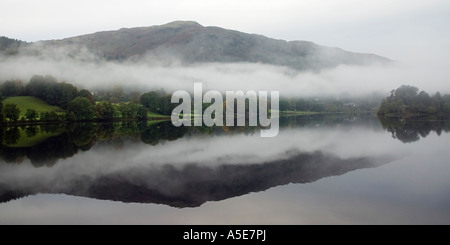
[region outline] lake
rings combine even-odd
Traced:
[[[280,130],[277,137],[261,139],[258,128],[244,127],[182,127],[176,128],[169,122],[136,123],[132,122],[27,126],[1,129],[2,144],[0,151],[0,224],[250,224],[450,224],[450,120],[446,118],[380,119],[370,115],[313,115],[284,117],[280,119]]]

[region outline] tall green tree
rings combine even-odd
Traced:
[[[7,104],[4,106],[3,113],[4,117],[10,120],[10,121],[17,122],[19,118],[20,114],[20,110],[16,104]]]
[[[145,107],[149,109],[149,111],[154,112],[159,112],[162,106],[161,99],[162,96],[158,93],[155,91],[151,91],[141,95],[140,100],[141,104]]]
[[[11,81],[7,81],[3,83],[0,87],[0,91],[3,96],[6,97],[19,96],[23,94],[24,90],[24,86],[21,80],[12,80]]]
[[[426,114],[435,114],[450,113],[450,102],[446,100],[450,100],[450,96],[446,95],[443,96],[438,92],[431,97],[424,91],[417,93],[419,90],[415,87],[407,85],[403,85],[392,92],[390,97],[384,98],[379,109],[378,114],[383,115],[394,113],[395,114],[409,115]]]
[[[114,114],[115,112],[114,108],[110,102],[99,102],[95,107],[95,115],[98,119],[105,120],[109,120],[114,118]]]
[[[46,76],[34,75],[30,80],[30,82],[26,85],[24,94],[37,97],[43,100],[49,104],[58,106],[64,109],[67,109],[68,103],[78,96],[78,91],[76,87],[71,84],[66,83],[62,82],[62,83],[58,82],[54,77],[50,76]]]
[[[432,98],[432,102],[434,107],[435,107],[438,112],[442,111],[443,105],[442,97],[440,93],[441,92],[437,92]]]
[[[50,112],[42,112],[40,118],[41,121],[52,122],[61,120],[60,119],[60,118],[56,112],[52,111]]]
[[[172,104],[171,101],[171,95],[167,95],[164,91],[160,90],[161,91],[152,91],[142,94],[140,98],[140,101],[142,105],[152,112],[156,112],[165,115],[170,115],[172,111],[176,106],[176,104]]]
[[[36,110],[32,109],[27,109],[26,113],[25,114],[25,118],[29,121],[33,121],[37,120],[38,114]]]
[[[68,111],[69,113],[73,113],[77,121],[78,120],[91,120],[93,119],[95,114],[95,110],[94,106],[87,98],[83,97],[76,97],[75,99],[68,103]]]
[[[83,89],[79,92],[78,96],[80,97],[84,97],[87,98],[90,102],[91,104],[95,104],[95,98],[90,91],[86,90],[87,89]]]
[[[419,90],[418,88],[413,86],[407,85],[402,85],[401,87],[397,88],[395,92],[395,96],[397,100],[401,100],[403,103],[404,104],[409,105],[407,104],[412,104],[415,100]]]
[[[62,92],[62,96],[60,101],[59,102],[59,106],[64,109],[67,109],[68,103],[74,99],[78,96],[78,89],[74,86],[71,84],[67,83],[63,83],[61,84],[62,88],[61,90]]]

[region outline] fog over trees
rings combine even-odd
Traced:
[[[419,88],[413,86],[407,85],[403,85],[396,89],[391,91],[391,95],[385,98],[382,102],[380,107],[378,111],[378,115],[382,115],[397,114],[402,115],[433,114],[450,114],[450,95],[448,94],[442,95],[438,92],[431,96],[425,91],[421,91],[419,92]]]

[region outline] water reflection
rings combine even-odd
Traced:
[[[287,117],[280,120],[280,135],[272,139],[259,139],[259,129],[254,127],[175,127],[169,122],[143,124],[134,122],[83,124],[45,125],[5,128],[1,130],[2,144],[0,148],[0,156],[5,164],[0,164],[0,201],[5,202],[28,195],[40,193],[62,193],[70,195],[125,202],[156,203],[179,207],[197,207],[208,201],[217,201],[254,192],[264,191],[272,187],[292,183],[307,183],[331,176],[338,176],[357,169],[372,168],[391,162],[395,158],[387,148],[392,147],[385,143],[383,128],[403,142],[418,141],[418,135],[424,137],[433,130],[437,132],[448,131],[448,124],[444,121],[414,123],[401,121],[344,115],[316,115],[297,117]]]
[[[27,157],[35,167],[47,166],[49,167],[53,165],[60,159],[72,157],[80,151],[88,151],[97,143],[104,141],[115,144],[121,141],[123,137],[140,137],[140,133],[146,126],[135,122],[126,122],[122,123],[110,123],[94,124],[90,123],[62,124],[35,125],[23,127],[12,127],[3,129],[3,143],[0,147],[0,156],[6,163],[20,163]]]
[[[448,133],[450,130],[450,122],[449,118],[445,117],[438,117],[435,116],[431,117],[415,117],[411,118],[393,117],[380,117],[379,119],[384,129],[392,134],[392,138],[397,139],[404,143],[408,143],[415,142],[421,139],[426,137],[433,131],[440,136],[444,132]]]
[[[8,187],[2,186],[0,194],[0,201],[5,202],[26,195],[41,193],[61,193],[92,198],[128,202],[151,203],[165,204],[175,207],[192,207],[199,206],[208,201],[217,201],[254,192],[262,191],[275,186],[291,183],[309,183],[325,177],[340,175],[357,169],[374,167],[387,163],[389,159],[378,159],[366,157],[343,159],[323,152],[303,153],[290,152],[287,159],[273,161],[261,164],[236,165],[232,164],[225,164],[218,167],[201,166],[194,164],[189,164],[181,168],[177,168],[171,165],[165,165],[159,168],[143,167],[134,167],[97,177],[79,176],[64,184],[59,183],[60,187],[45,185],[35,185],[17,190],[13,186]]]
[[[0,156],[6,163],[20,163],[26,158],[30,160],[33,165],[37,167],[54,165],[58,159],[63,159],[74,156],[80,151],[87,151],[97,144],[107,144],[114,145],[120,148],[126,140],[132,140],[155,146],[165,141],[173,141],[188,135],[213,135],[217,136],[234,134],[255,135],[260,129],[256,127],[174,127],[169,121],[148,124],[140,122],[96,123],[56,124],[48,124],[17,127],[8,127],[0,129]],[[334,127],[343,124],[348,126],[363,125],[370,125],[375,128],[379,126],[376,120],[372,117],[355,118],[351,116],[333,115],[312,115],[314,116],[291,117],[284,117],[280,119],[280,128],[317,127]]]

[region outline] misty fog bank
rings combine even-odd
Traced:
[[[439,70],[439,66],[430,62],[423,64],[415,61],[407,62],[402,61],[366,66],[341,65],[335,68],[324,69],[320,71],[300,71],[285,67],[254,63],[207,63],[186,65],[174,59],[156,59],[150,56],[140,60],[128,60],[123,62],[107,61],[82,48],[61,48],[57,49],[41,49],[37,54],[35,50],[25,50],[25,55],[7,56],[0,56],[0,82],[13,79],[19,79],[27,83],[33,75],[51,75],[62,81],[72,83],[81,88],[94,89],[119,85],[125,88],[143,91],[162,88],[168,92],[179,90],[193,91],[193,83],[203,83],[203,91],[216,90],[223,92],[229,90],[280,91],[281,97],[305,97],[324,96],[343,97],[366,96],[374,93],[383,95],[387,95],[390,91],[404,84],[412,85],[431,93],[439,91],[445,93],[450,92],[450,88],[444,85],[448,80],[445,69]]]

